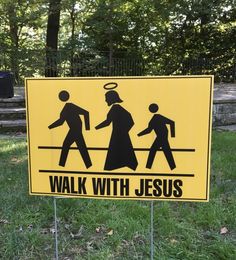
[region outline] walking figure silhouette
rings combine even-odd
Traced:
[[[90,130],[89,116],[89,112],[76,105],[72,103],[66,103],[62,110],[60,114],[60,118],[47,127],[50,129],[60,126],[65,122],[68,124],[69,130],[64,140],[62,147],[61,155],[60,156],[59,165],[64,167],[65,166],[69,150],[71,145],[75,142],[81,155],[85,165],[87,169],[92,166],[92,164],[86,145],[82,132],[82,123],[80,115],[84,116],[85,126],[85,130]],[[64,90],[59,93],[59,99],[63,102],[68,101],[70,97],[67,91]]]
[[[118,93],[114,90],[110,90],[105,94],[107,105],[112,107],[111,108],[107,115],[106,119],[94,128],[98,129],[109,126],[112,122],[112,132],[108,150],[105,165],[103,170],[112,170],[121,168],[126,166],[134,170],[137,168],[138,163],[136,158],[131,140],[129,134],[130,129],[133,127],[134,123],[131,114],[120,105],[118,103],[124,102],[120,98]]]
[[[171,137],[175,137],[175,122],[159,114],[155,114],[150,121],[148,127],[144,130],[139,133],[138,136],[142,136],[150,133],[153,129],[156,135],[156,138],[150,149],[147,162],[146,167],[147,168],[151,169],[152,167],[155,156],[158,149],[162,148],[170,168],[172,170],[176,167],[174,159],[171,150],[168,139],[168,129],[166,125],[169,124],[170,126]],[[157,104],[154,103],[149,106],[149,110],[152,114],[157,112],[159,108]]]

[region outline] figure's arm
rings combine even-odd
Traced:
[[[153,130],[149,127],[145,129],[139,133],[138,132],[138,136],[142,136],[150,133],[150,132]]]
[[[109,126],[111,124],[113,116],[112,117],[113,111],[112,109],[108,112],[107,117],[103,122],[102,122],[95,127],[95,129],[98,129],[96,130]]]
[[[64,115],[65,105],[64,107],[60,114],[60,118],[54,122],[50,125],[47,127],[50,129],[60,126],[65,122],[65,119],[63,115]]]
[[[89,112],[85,110],[83,115],[84,115],[85,124],[85,128],[86,130],[90,130],[90,125]]]
[[[111,122],[111,121],[107,119],[105,120],[96,126],[95,129],[97,129],[97,130],[101,128],[109,126]]]
[[[75,110],[76,111],[81,115],[85,116],[84,117],[85,127],[86,130],[90,130],[90,123],[89,112],[86,110],[80,107],[75,105],[76,104],[72,104]]]
[[[50,125],[47,127],[50,129],[57,127],[63,124],[65,120],[64,119],[60,117],[59,119],[54,122]]]
[[[169,124],[170,126],[170,131],[171,137],[175,137],[175,122],[172,120],[168,118],[162,116],[163,120],[165,124]]]
[[[175,122],[171,120],[169,121],[172,121],[168,124],[170,124],[170,129],[171,137],[175,137]]]

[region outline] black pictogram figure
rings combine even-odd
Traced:
[[[151,169],[152,167],[155,156],[158,149],[162,148],[163,151],[168,162],[169,166],[172,170],[176,167],[174,159],[171,150],[168,140],[168,129],[166,125],[170,124],[171,136],[171,137],[175,137],[175,122],[159,114],[155,114],[150,121],[148,127],[144,130],[139,133],[138,136],[149,134],[153,129],[156,135],[156,138],[150,149],[147,162],[146,167],[147,168]],[[158,110],[158,105],[154,103],[149,106],[149,111],[152,113],[156,113]]]
[[[59,165],[64,167],[66,162],[69,150],[71,145],[75,142],[81,155],[84,162],[86,168],[89,168],[92,164],[86,145],[82,132],[82,123],[80,115],[84,115],[85,127],[86,130],[90,130],[89,116],[89,112],[76,105],[72,103],[66,103],[62,110],[60,114],[60,118],[53,123],[47,128],[51,129],[60,126],[65,122],[68,124],[69,130],[63,142]],[[59,94],[59,99],[63,102],[68,101],[70,96],[68,92],[63,90]]]
[[[138,164],[131,140],[129,134],[130,129],[133,127],[134,123],[131,114],[120,105],[118,103],[124,102],[120,98],[117,92],[112,89],[105,94],[107,105],[112,107],[111,108],[107,115],[107,119],[103,121],[103,122],[96,126],[96,129],[98,129],[109,126],[112,122],[112,132],[108,150],[104,168],[104,170],[112,170],[127,166],[128,167],[134,170],[136,169]]]

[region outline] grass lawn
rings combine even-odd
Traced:
[[[209,259],[236,260],[236,132],[213,132],[210,203],[173,202],[154,202],[154,229],[155,251],[154,259],[166,260],[173,259],[205,260]],[[59,259],[67,260],[74,259],[150,259],[149,233],[150,223],[150,202],[77,199],[57,199],[59,234]],[[0,259],[6,260],[49,259],[54,259],[54,220],[53,201],[52,197],[28,196],[28,182],[26,144],[25,138],[0,137]]]

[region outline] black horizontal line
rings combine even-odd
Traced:
[[[166,200],[175,201],[173,200],[180,201],[207,201],[208,198],[181,198],[169,197],[165,197],[145,196],[123,196],[103,195],[85,195],[69,193],[51,192],[52,193],[42,192],[35,192],[31,191],[31,194],[42,195],[46,195],[55,197],[57,199],[64,199],[67,197],[75,197],[94,198],[110,199],[114,200],[116,199],[129,200],[147,200],[145,201],[152,200]]]
[[[68,196],[70,200],[71,197],[88,198],[98,198],[114,200],[118,199],[127,200],[134,200],[132,199],[139,200],[166,200],[175,201],[173,200],[180,201],[203,201],[207,201],[208,198],[207,197],[202,199],[200,198],[183,198],[169,197],[165,197],[145,196],[124,196],[104,195],[93,195],[91,194],[89,195],[69,193],[55,192],[47,193],[49,192],[43,192],[31,191],[31,194],[42,195],[47,195],[53,197],[54,197],[57,199],[67,199]]]
[[[195,149],[188,148],[184,149],[186,148],[174,148],[172,149],[171,150],[171,151],[176,152],[195,152]],[[38,149],[46,149],[57,150],[61,150],[62,148],[63,147],[55,146],[38,146]],[[101,151],[107,151],[108,149],[109,148],[97,147],[89,147],[86,149],[90,150]],[[151,149],[147,148],[134,148],[135,151],[148,151]],[[76,147],[70,147],[70,150],[78,150],[78,148]],[[157,149],[158,151],[162,151],[162,149]]]
[[[40,173],[60,173],[75,174],[94,175],[107,175],[126,176],[135,176],[133,177],[140,176],[159,176],[178,177],[194,177],[194,174],[192,174],[186,173],[188,174],[180,173],[130,173],[120,172],[122,173],[115,172],[117,173],[111,172],[93,172],[77,171],[59,170],[39,170]]]

